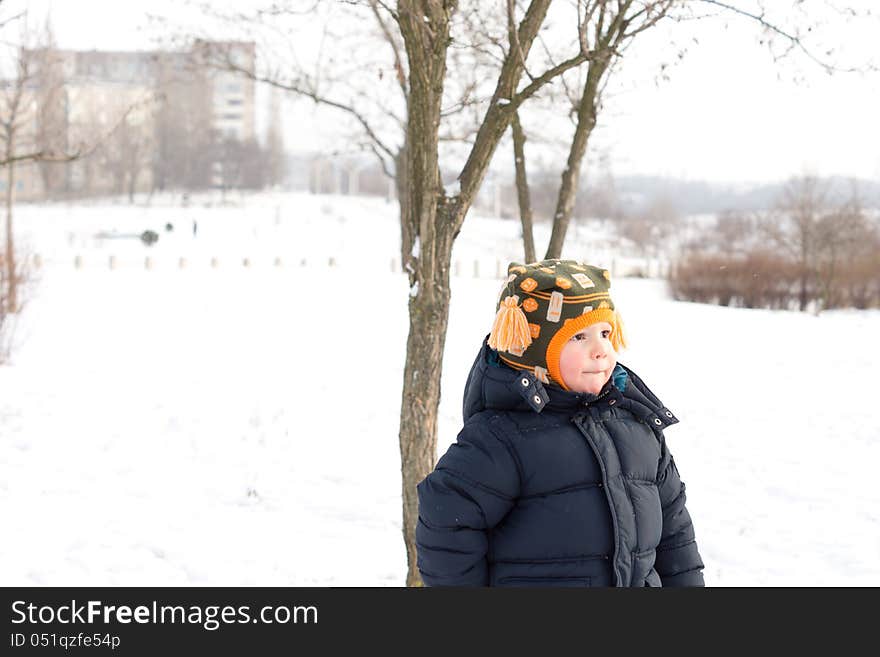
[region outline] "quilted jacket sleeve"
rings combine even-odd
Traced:
[[[465,428],[428,476],[418,485],[419,517],[416,530],[417,564],[425,586],[489,586],[487,560],[488,542],[487,531],[499,523],[512,507],[520,489],[519,469],[511,447],[482,424]]]
[[[693,524],[685,505],[686,500],[685,485],[681,480],[675,463],[664,439],[661,442],[661,456],[658,474],[658,484],[663,515],[663,523],[661,541],[657,549],[655,568],[661,578],[663,587],[686,587],[705,586],[702,570],[704,566],[698,551]]]

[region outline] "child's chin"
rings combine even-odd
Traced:
[[[576,391],[593,394],[598,394],[602,389],[609,378],[607,372],[602,372],[594,375],[590,374],[586,374],[582,375],[581,379],[578,383]]]

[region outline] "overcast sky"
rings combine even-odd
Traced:
[[[826,74],[804,56],[792,56],[780,65],[758,43],[759,32],[750,21],[732,19],[725,30],[722,20],[707,20],[648,35],[627,54],[619,82],[611,85],[605,110],[591,147],[591,160],[599,153],[608,153],[614,175],[640,173],[735,182],[777,181],[804,172],[880,179],[880,74]],[[146,12],[180,15],[179,3],[168,0],[6,0],[0,4],[0,14],[7,16],[26,5],[36,15],[51,7],[55,33],[60,47],[80,49],[143,49],[151,47]],[[307,105],[286,104],[287,111],[293,118],[286,132],[288,147],[321,148],[322,136],[332,131],[322,114]],[[866,61],[879,53],[875,35],[856,28],[825,35],[825,42],[845,47],[846,62]],[[658,52],[670,52],[670,39],[682,45],[684,29],[700,41],[690,45],[687,56],[670,71],[670,79],[657,82]]]

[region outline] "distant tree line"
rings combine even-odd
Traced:
[[[674,299],[750,308],[790,309],[818,311],[845,307],[861,309],[880,308],[880,217],[864,208],[856,191],[836,203],[829,194],[827,184],[813,177],[793,179],[771,210],[763,213],[720,215],[716,223],[706,228],[688,243],[670,272],[669,280]]]

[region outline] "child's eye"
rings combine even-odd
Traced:
[[[604,338],[606,338],[610,335],[611,331],[609,330],[603,330],[602,333]]]
[[[579,334],[575,334],[572,338],[572,340],[577,341],[581,341],[586,339],[588,337],[584,334],[578,333]]]

